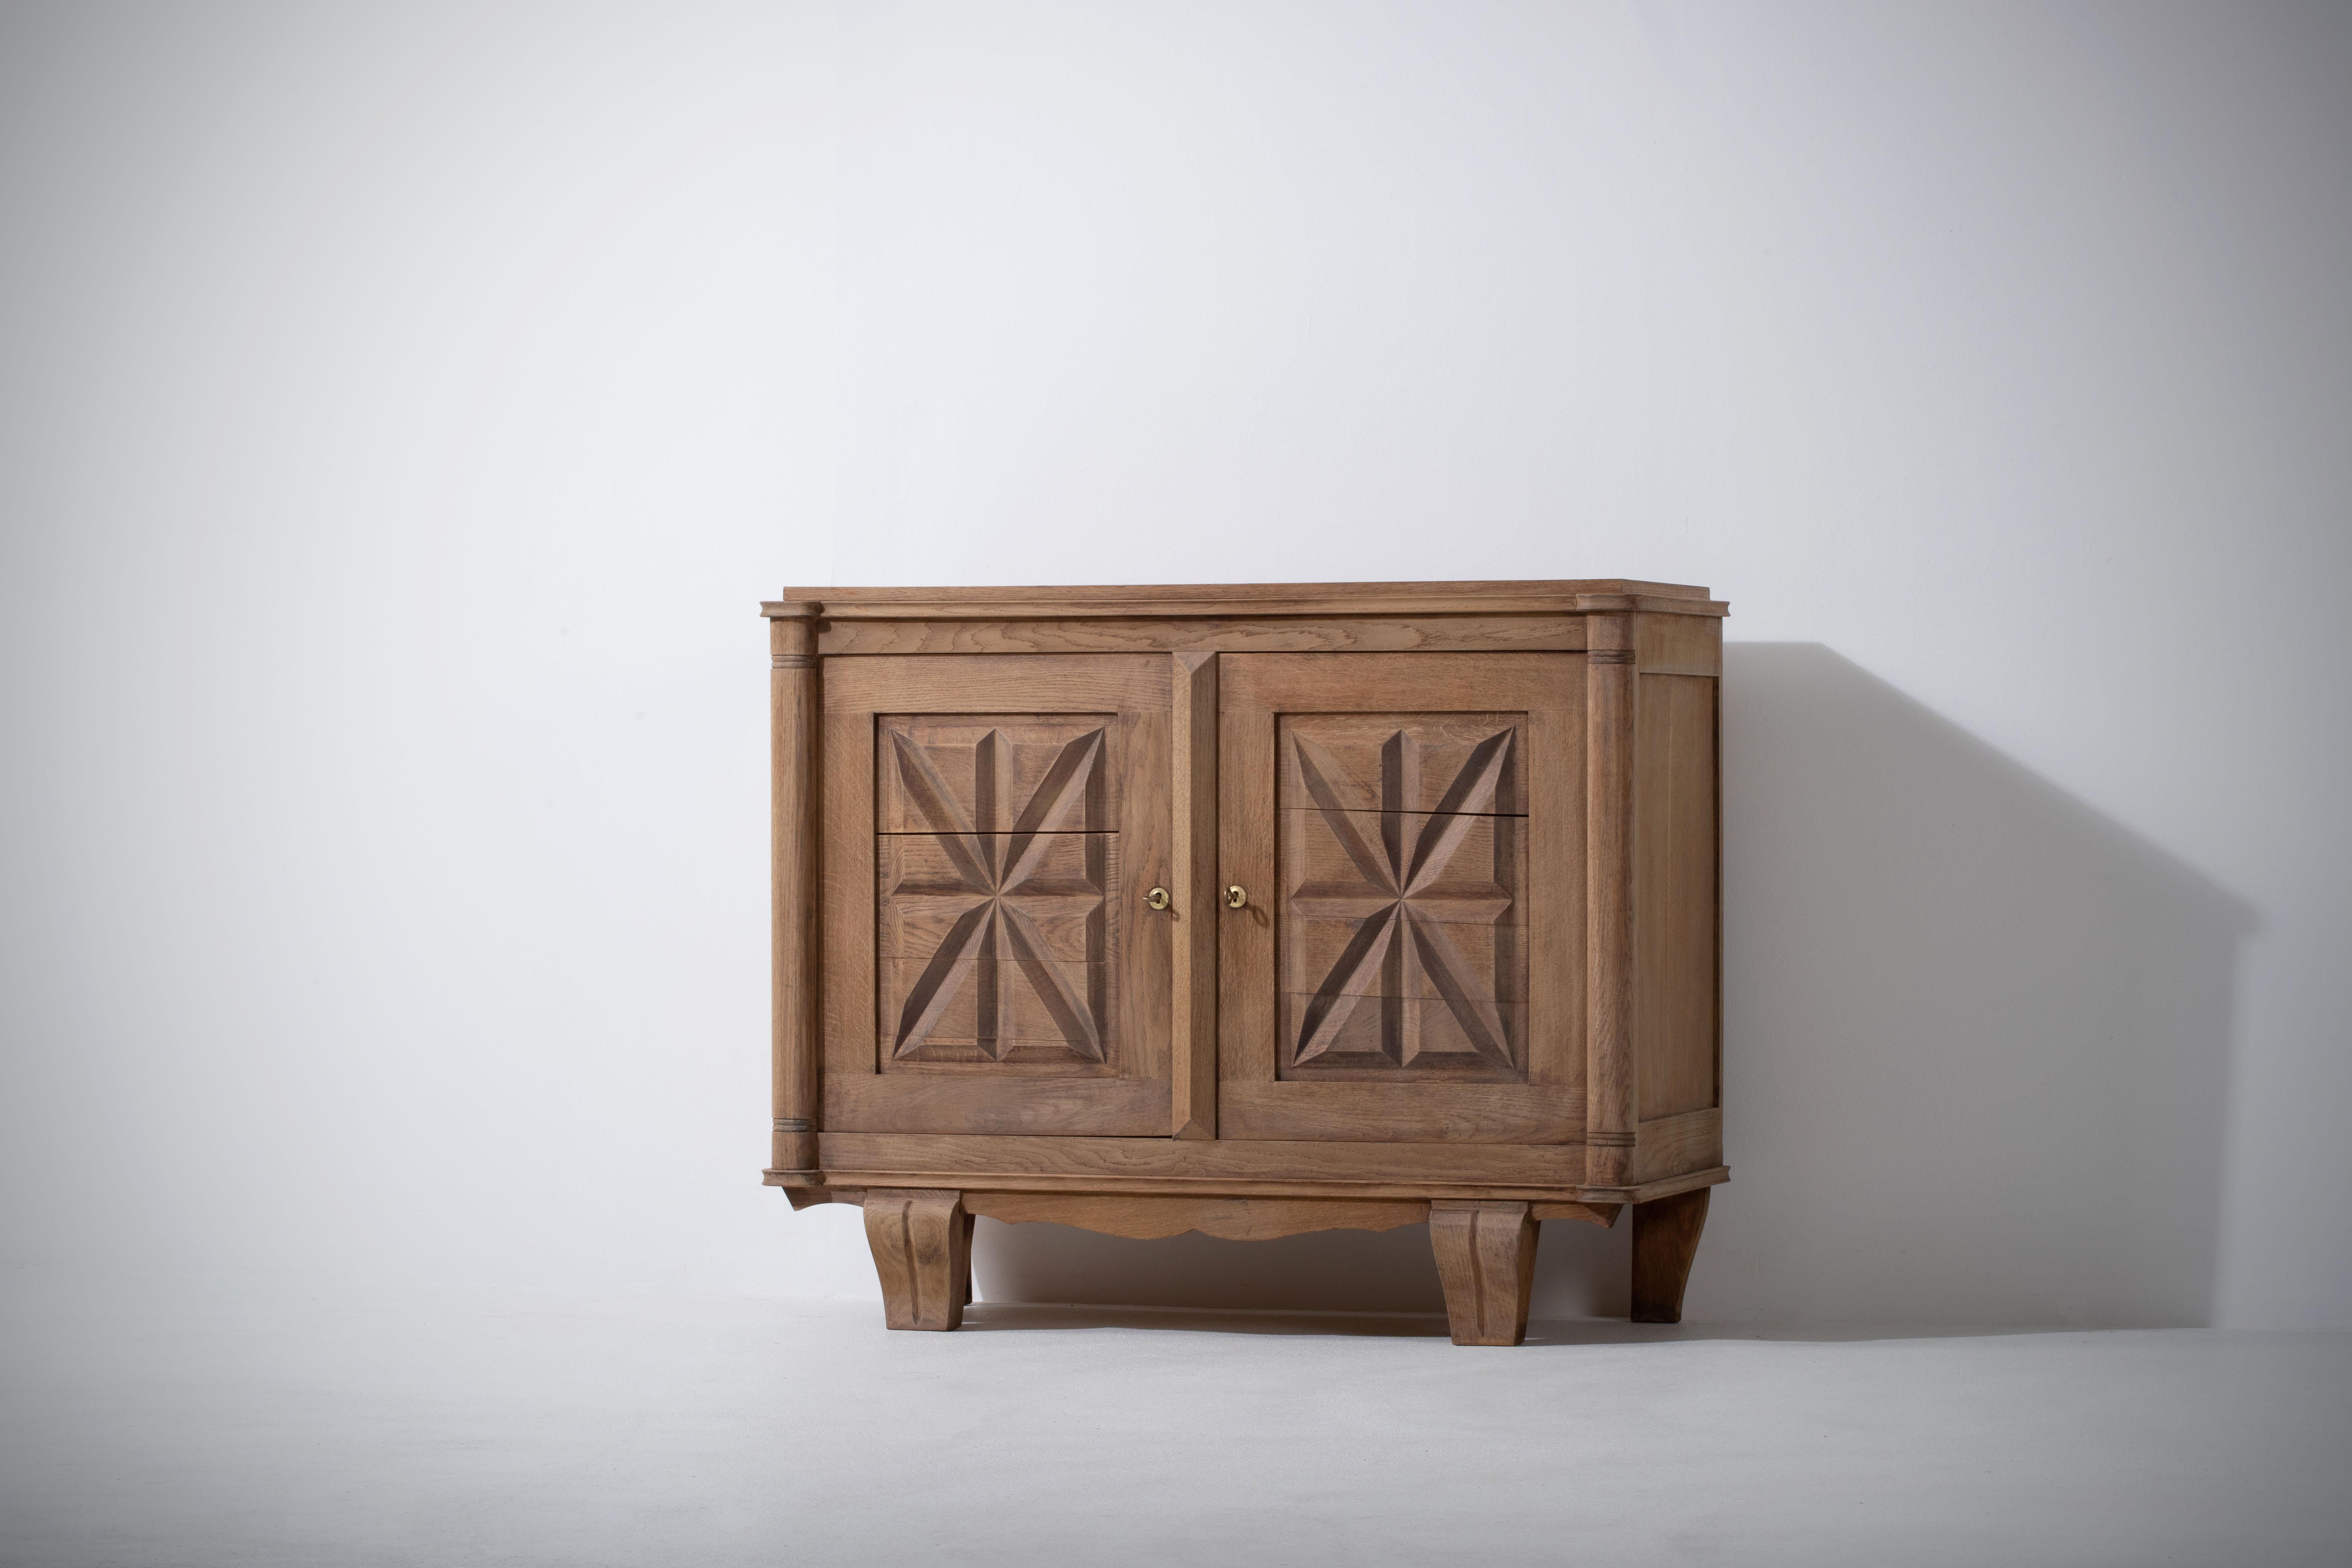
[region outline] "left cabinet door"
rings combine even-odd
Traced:
[[[821,748],[823,1125],[839,1131],[1163,1136],[1171,1132],[1171,920],[1147,906],[1149,889],[1171,884],[1171,664],[1150,655],[844,657],[824,662]]]

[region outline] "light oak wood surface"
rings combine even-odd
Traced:
[[[1632,1319],[1639,1322],[1675,1323],[1681,1321],[1684,1293],[1707,1212],[1711,1188],[1704,1187],[1633,1207]]]
[[[1596,616],[1590,619],[1585,659],[1588,808],[1585,819],[1587,1089],[1586,1113],[1587,1179],[1594,1186],[1623,1182],[1636,1121],[1635,1076],[1632,1052],[1634,995],[1633,897],[1636,701],[1633,616]]]
[[[1638,1087],[1638,1115],[1643,1121],[1717,1105],[1718,1020],[1715,680],[1683,675],[1642,675],[1640,680],[1635,792],[1633,1052]]]
[[[1580,1189],[1583,1152],[1576,1145],[1353,1143],[1334,1141],[1186,1140],[1144,1137],[1027,1136],[971,1136],[827,1131],[820,1136],[820,1155],[826,1171],[885,1172],[897,1169],[987,1173],[1019,1168],[1046,1174],[1172,1176],[1342,1182],[1411,1180]]]
[[[1722,1148],[1722,1113],[1719,1108],[1708,1107],[1638,1123],[1634,1151],[1628,1166],[1628,1184],[1636,1185],[1688,1171],[1712,1168],[1720,1163]]]
[[[969,619],[1023,622],[1110,616],[1190,619],[1244,616],[1418,616],[1467,612],[1489,616],[1623,612],[1722,616],[1728,606],[1709,598],[1705,588],[1619,579],[1575,581],[1192,585],[1100,585],[1082,587],[788,588],[780,601],[762,604],[763,613],[782,616],[817,605],[835,620]]]
[[[1213,1139],[1218,1135],[1217,1069],[1218,932],[1221,890],[1217,882],[1218,736],[1219,655],[1182,651],[1172,655],[1170,907],[1159,917],[1171,926],[1171,1132],[1181,1139]]]
[[[1196,1197],[1306,1197],[1351,1201],[1378,1199],[1525,1201],[1538,1207],[1538,1219],[1568,1218],[1611,1226],[1615,1214],[1630,1205],[1657,1200],[1727,1181],[1728,1167],[1717,1166],[1628,1188],[1603,1189],[1416,1181],[1398,1183],[1104,1174],[1067,1175],[1006,1170],[990,1173],[892,1173],[888,1180],[916,1179],[941,1187],[1043,1194]],[[822,1203],[859,1203],[869,1175],[836,1168],[830,1186],[787,1181],[788,1173],[766,1172],[767,1184],[784,1189],[795,1210]]]
[[[1539,1229],[1528,1204],[1437,1202],[1431,1205],[1430,1228],[1433,1249],[1444,1294],[1453,1342],[1458,1345],[1517,1346],[1524,1342]]]
[[[824,687],[825,1124],[835,1129],[987,1134],[1056,1131],[1130,1137],[1167,1132],[1171,1121],[1172,925],[1144,907],[1144,891],[1171,876],[1171,662],[1162,655],[866,659],[835,666]]]
[[[865,1226],[885,1298],[887,1328],[949,1331],[960,1326],[963,1309],[970,1300],[970,1244],[972,1226],[956,1191],[877,1189],[865,1192],[862,1207]]]
[[[965,1192],[962,1201],[971,1213],[1010,1223],[1049,1222],[1130,1238],[1155,1239],[1192,1232],[1231,1240],[1264,1240],[1325,1229],[1346,1228],[1382,1231],[1427,1220],[1429,1204],[1412,1200],[1338,1200],[1277,1197],[1192,1197],[1134,1194]]]
[[[774,947],[773,1138],[764,1177],[794,1203],[861,1202],[893,1326],[953,1328],[967,1297],[972,1216],[1061,1223],[1141,1238],[1193,1231],[1234,1240],[1427,1221],[1457,1341],[1518,1343],[1539,1220],[1607,1224],[1633,1205],[1637,1310],[1675,1313],[1722,1152],[1717,692],[1724,605],[1701,587],[1599,578],[1567,582],[791,590],[772,604]]]
[[[1353,1078],[1340,1082],[1228,1082],[1221,1090],[1223,1137],[1279,1140],[1293,1127],[1312,1126],[1318,1136],[1347,1142],[1433,1142],[1442,1144],[1561,1144],[1580,1142],[1584,1116],[1580,1086],[1507,1083],[1488,1084],[1368,1081]]]
[[[1635,637],[1636,668],[1643,674],[1681,674],[1713,679],[1721,674],[1721,620],[1706,616],[1651,614],[1638,616]]]
[[[1259,889],[1256,905],[1227,915],[1221,949],[1221,1061],[1230,1137],[1358,1139],[1377,1115],[1384,1140],[1441,1142],[1464,1127],[1517,1124],[1533,1142],[1561,1142],[1560,1097],[1534,1090],[1582,1089],[1581,1030],[1570,1026],[1582,985],[1570,957],[1578,917],[1580,816],[1583,692],[1577,656],[1551,654],[1223,655],[1223,858],[1231,882]],[[1412,1097],[1292,1093],[1353,1083],[1418,1085]]]
[[[820,835],[816,783],[820,667],[814,647],[814,623],[804,616],[780,616],[771,622],[772,958],[772,1168],[795,1172],[815,1180],[818,1105],[817,1031],[821,965],[816,904]]]
[[[1584,647],[1584,621],[1570,616],[1429,615],[1418,616],[1270,616],[1186,618],[1091,617],[1005,621],[950,618],[839,619],[823,623],[817,650],[827,658],[874,655],[1129,652],[1567,651]]]

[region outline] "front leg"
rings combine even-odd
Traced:
[[[948,1331],[959,1327],[969,1293],[971,1216],[962,1210],[960,1192],[949,1190],[877,1189],[866,1192],[863,1206],[866,1229],[885,1298],[887,1326],[891,1329]]]
[[[1430,1237],[1444,1291],[1453,1342],[1464,1345],[1517,1345],[1524,1341],[1539,1228],[1527,1202],[1435,1202],[1430,1205]]]
[[[1639,1322],[1679,1323],[1684,1292],[1707,1211],[1710,1188],[1702,1187],[1670,1197],[1634,1205],[1633,1237],[1632,1321]]]

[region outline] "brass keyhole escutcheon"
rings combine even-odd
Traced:
[[[1148,907],[1154,910],[1165,910],[1171,906],[1171,896],[1165,888],[1155,886],[1149,890],[1144,899]]]
[[[1225,900],[1230,908],[1237,910],[1244,908],[1247,902],[1247,896],[1244,889],[1238,885],[1231,885],[1226,889]]]

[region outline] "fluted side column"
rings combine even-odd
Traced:
[[[790,604],[771,611],[773,919],[772,938],[772,1080],[773,1126],[771,1176],[791,1185],[818,1183],[818,736],[821,670],[816,650],[817,604]]]
[[[1636,685],[1635,618],[1631,615],[1591,615],[1587,619],[1588,944],[1587,1182],[1595,1185],[1620,1185],[1625,1178],[1636,1133],[1635,1067],[1633,1049],[1634,760]]]

